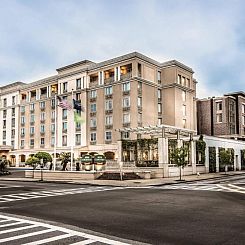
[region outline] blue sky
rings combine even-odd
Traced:
[[[198,97],[218,95],[227,92],[245,90],[245,2],[233,0],[150,0],[65,0],[0,0],[0,86],[16,81],[31,82],[49,75],[56,74],[55,68],[85,59],[97,62],[134,51],[140,52],[161,62],[173,59],[180,61],[193,68],[198,82]]]

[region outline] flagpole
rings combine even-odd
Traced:
[[[73,163],[73,153],[74,149],[73,148],[74,139],[73,136],[74,138],[74,133],[73,128],[75,127],[71,127],[72,132],[71,139],[72,140],[71,145],[71,164],[70,171],[72,171]],[[72,108],[73,106],[73,88],[72,91],[72,95],[71,93],[72,101]],[[71,110],[73,114],[73,118],[74,117],[74,113],[73,110]],[[74,125],[74,118],[72,122],[73,122]]]
[[[56,152],[57,148],[56,150],[57,140],[57,94],[55,94],[55,130],[54,145],[54,172],[56,169]]]

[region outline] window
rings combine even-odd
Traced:
[[[103,83],[103,72],[101,72],[103,71],[99,72],[99,85],[102,85]]]
[[[222,121],[222,113],[218,113],[220,114],[216,114],[216,122],[221,123]]]
[[[138,64],[138,77],[141,77],[142,75],[142,66],[139,62]]]
[[[13,140],[12,139],[11,144],[12,148],[16,147],[15,146],[15,141]]]
[[[161,72],[159,70],[157,73],[157,78],[158,84],[161,84]]]
[[[182,108],[183,116],[186,116],[186,105],[183,105]]]
[[[25,117],[23,116],[21,116],[21,123],[22,125],[25,124]]]
[[[186,102],[186,91],[182,91],[182,101],[185,102]]]
[[[25,128],[21,128],[21,136],[24,136],[25,134]]]
[[[142,107],[142,97],[138,97],[137,101],[138,107]]]
[[[40,144],[43,145],[45,144],[45,138],[41,138],[40,140]]]
[[[7,99],[5,97],[3,100],[3,106],[6,107],[7,107]]]
[[[177,83],[180,84],[181,84],[181,75],[178,75],[177,79]]]
[[[33,114],[31,114],[30,118],[30,122],[33,123],[35,122],[35,115]]]
[[[191,87],[190,83],[190,79],[188,78],[186,78],[186,86],[190,88]]]
[[[90,121],[90,127],[96,127],[97,124],[96,119],[97,118],[91,118]]]
[[[138,113],[138,123],[142,123],[142,113]]]
[[[108,110],[112,110],[113,108],[112,100],[107,100],[105,103],[105,109]]]
[[[83,76],[83,83],[82,88],[85,88],[85,76]]]
[[[41,133],[45,133],[45,125],[40,125],[40,131]]]
[[[91,112],[96,112],[96,104],[91,104]]]
[[[142,92],[142,82],[138,82],[138,83],[137,87],[139,92]]]
[[[13,128],[11,131],[11,137],[15,137],[15,130]]]
[[[25,106],[21,106],[20,109],[20,110],[23,114],[25,111]]]
[[[15,96],[12,96],[12,105],[15,105]]]
[[[51,107],[54,108],[56,104],[55,101],[55,99],[52,99],[51,102]]]
[[[118,73],[119,70],[117,66],[116,69],[116,73],[115,80],[118,81],[119,76],[118,78],[119,71]]]
[[[6,120],[3,120],[3,128],[6,128]]]
[[[66,93],[68,91],[67,88],[68,84],[69,83],[65,82],[63,84],[63,93]]]
[[[23,149],[24,146],[24,139],[23,141],[22,139],[20,144]]]
[[[44,109],[45,107],[45,102],[43,101],[41,102],[40,103],[40,109]]]
[[[126,113],[124,113],[123,116],[123,123],[130,123],[130,114]]]
[[[113,93],[113,89],[112,86],[108,86],[110,87],[106,87],[105,90],[105,95],[111,95]]]
[[[76,93],[76,100],[81,100],[81,93]]]
[[[105,124],[108,125],[112,125],[113,124],[113,120],[112,116],[106,116],[105,119]]]
[[[222,111],[222,102],[216,102],[216,110],[218,111]]]
[[[123,107],[125,108],[130,107],[130,97],[127,97],[123,98]]]
[[[181,79],[181,85],[186,86],[186,79],[187,78],[183,77]]]
[[[3,131],[3,139],[6,139],[6,131]]]
[[[235,125],[230,125],[230,134],[235,134]]]
[[[242,116],[242,125],[245,125],[245,116]]]
[[[55,118],[55,111],[51,111],[51,119],[54,120]]]
[[[130,135],[129,132],[122,132],[122,139],[129,139]]]
[[[76,123],[76,129],[80,129],[81,128],[81,124],[80,123]]]
[[[34,128],[35,127],[30,127],[30,134],[34,134],[34,130],[35,132]]]
[[[125,92],[130,91],[130,82],[127,82],[122,84],[123,88],[124,93]]]
[[[182,122],[182,127],[185,128],[186,128],[186,119],[183,119]]]
[[[95,90],[91,90],[90,93],[90,98],[96,98],[97,96],[97,91]]]
[[[67,119],[67,109],[63,109],[62,112],[62,117],[63,119]]]
[[[54,133],[55,131],[55,124],[51,124],[51,132]]]
[[[76,134],[75,139],[75,143],[76,145],[80,145],[81,143],[81,134]]]
[[[15,118],[12,118],[12,127],[15,127]]]
[[[161,91],[162,90],[158,89],[157,94],[158,99],[161,99]]]
[[[162,123],[162,118],[158,118],[158,125],[161,125]]]
[[[162,104],[160,103],[158,103],[158,113],[162,113]]]
[[[34,146],[34,139],[30,139],[30,146]]]
[[[90,134],[90,140],[91,142],[95,142],[96,140],[96,133],[94,132]]]
[[[15,108],[12,108],[12,117],[16,116],[15,115]]]
[[[110,131],[106,132],[105,133],[105,140],[107,141],[111,141],[112,139],[112,132]]]
[[[62,125],[62,129],[63,131],[67,131],[67,122],[63,122]]]
[[[6,118],[7,114],[7,110],[3,110],[3,118]]]
[[[54,146],[55,144],[55,137],[51,137],[51,146]]]
[[[245,114],[245,104],[242,104],[242,113]]]
[[[34,111],[35,107],[36,106],[32,103],[31,105],[30,103],[30,111]]]
[[[40,119],[41,121],[45,121],[45,112],[42,112],[40,115]]]
[[[67,146],[67,137],[68,136],[64,135],[62,137],[62,146]]]
[[[81,78],[77,78],[79,79],[76,79],[76,89],[81,89]]]

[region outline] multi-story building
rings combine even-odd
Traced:
[[[193,69],[175,60],[161,63],[136,52],[125,55],[102,62],[96,63],[86,60],[57,69],[57,75],[40,80],[29,84],[17,83],[1,87],[0,99],[1,97],[0,120],[9,130],[0,130],[0,145],[8,147],[4,154],[8,155],[16,165],[26,160],[28,156],[38,151],[44,150],[53,154],[73,150],[75,158],[87,152],[105,153],[108,159],[117,159],[117,142],[122,137],[126,139],[137,137],[128,133],[122,135],[114,129],[163,124],[189,129],[196,130],[196,81],[193,77]],[[74,123],[74,116],[73,111],[57,107],[56,95],[72,104],[72,98],[79,100],[86,111],[80,113],[84,119],[82,123]],[[10,131],[13,126],[9,122],[15,118],[15,139],[11,141]],[[3,118],[6,112],[9,118],[8,122]],[[15,95],[15,105],[10,104]],[[15,116],[11,115],[15,107]]]
[[[245,92],[235,92],[226,94],[220,97],[215,97],[203,99],[197,101],[197,110],[198,134],[204,134],[214,136],[220,136],[228,138],[243,139],[245,138]]]

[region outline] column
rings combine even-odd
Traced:
[[[205,172],[208,173],[209,173],[209,148],[207,144],[206,143],[205,156]]]
[[[159,168],[163,168],[163,177],[169,177],[168,160],[168,138],[164,138],[160,137],[162,138],[158,138],[158,158]]]
[[[15,160],[16,158],[15,167],[19,167],[19,163],[20,161],[19,156],[20,158],[19,154],[15,154]]]
[[[216,172],[219,172],[219,147],[216,147]]]
[[[195,174],[197,173],[196,164],[196,142],[192,140],[190,142],[190,153],[191,157],[190,157],[192,168],[192,173]]]
[[[120,71],[120,66],[118,66],[118,80],[120,80],[121,70]]]
[[[123,161],[122,152],[122,142],[123,141],[119,140],[118,139],[117,144],[118,148],[117,146],[118,152],[118,161],[117,159],[118,163],[119,163]]]

